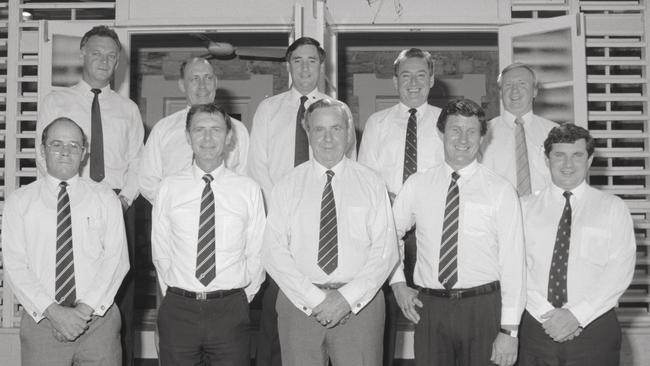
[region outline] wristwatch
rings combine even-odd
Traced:
[[[518,337],[518,330],[510,330],[502,328],[500,328],[500,332],[502,333],[510,336],[516,338]]]

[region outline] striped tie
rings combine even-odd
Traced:
[[[69,196],[66,189],[68,182],[61,182],[57,202],[57,228],[56,251],[56,273],[55,286],[56,290],[55,295],[56,300],[62,305],[71,307],[75,305],[76,299],[73,246],[72,233],[71,213]]]
[[[405,182],[409,177],[417,171],[417,115],[416,117],[417,110],[413,108],[409,110],[410,115],[408,121],[405,142],[403,173],[403,182]]]
[[[328,275],[332,273],[337,268],[338,264],[337,231],[336,207],[331,183],[334,172],[330,170],[326,171],[327,179],[322,196],[320,218],[319,246],[318,259],[318,265]]]
[[[523,120],[518,117],[515,120],[515,151],[517,175],[517,191],[520,197],[531,193],[531,188],[530,173],[528,155],[526,144],[526,138],[523,124]]]
[[[455,171],[451,175],[451,182],[449,186],[446,201],[445,213],[442,232],[439,261],[439,274],[438,278],[441,284],[447,289],[451,289],[456,283],[458,278],[457,271],[457,252],[458,230],[459,206],[460,200],[457,182],[460,176]]]
[[[549,275],[549,280],[547,298],[552,305],[557,308],[561,308],[567,301],[567,272],[571,233],[572,211],[570,201],[571,192],[567,191],[563,193],[565,200],[565,205],[559,222]]]
[[[195,275],[205,287],[216,277],[215,250],[215,225],[214,221],[215,211],[214,195],[210,185],[214,178],[209,174],[205,174],[202,179],[206,182],[203,190],[201,200],[199,224],[197,248],[197,258],[196,271]]]

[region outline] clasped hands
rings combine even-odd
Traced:
[[[577,320],[570,310],[563,308],[558,308],[551,310],[541,316],[544,321],[542,325],[547,335],[555,341],[559,343],[571,340],[580,335],[582,328]]]
[[[312,311],[312,316],[323,326],[329,329],[333,328],[339,324],[344,324],[349,319],[351,312],[351,308],[347,301],[338,290],[323,290],[327,297],[317,306]]]
[[[50,321],[53,327],[52,329],[53,335],[59,342],[70,342],[74,341],[88,329],[89,323],[92,318],[93,309],[89,306],[83,303],[79,303],[74,307],[68,307],[53,303],[45,310],[44,314]]]

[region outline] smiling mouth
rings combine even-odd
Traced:
[[[459,145],[455,146],[455,149],[461,151],[468,151],[470,148],[470,146],[457,146]]]

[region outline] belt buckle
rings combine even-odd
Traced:
[[[205,292],[197,292],[195,295],[196,300],[204,301],[207,300],[207,293]]]
[[[460,300],[462,297],[462,292],[457,290],[456,291],[452,290],[450,292],[450,299],[455,300]]]

